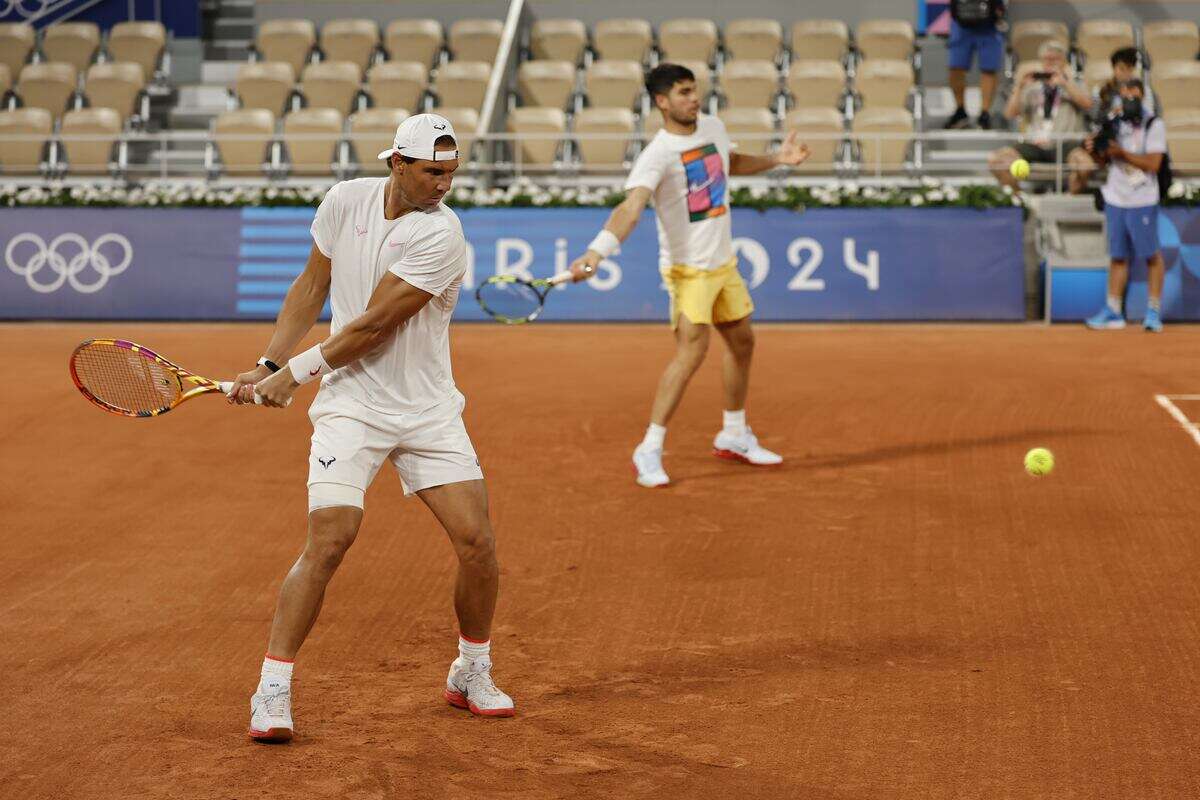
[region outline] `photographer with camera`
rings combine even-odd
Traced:
[[[1130,259],[1146,259],[1148,269],[1148,305],[1143,324],[1146,332],[1162,332],[1161,299],[1165,270],[1157,233],[1160,190],[1158,174],[1167,150],[1165,124],[1146,107],[1144,86],[1141,80],[1131,78],[1120,87],[1121,112],[1106,121],[1098,132],[1085,140],[1085,146],[1100,162],[1109,164],[1108,177],[1102,189],[1110,258],[1106,306],[1085,322],[1090,329],[1119,329],[1125,327],[1122,303],[1128,281]]]

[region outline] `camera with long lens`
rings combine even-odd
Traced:
[[[1138,125],[1142,120],[1143,112],[1142,100],[1138,98],[1122,98],[1122,104],[1120,112],[1104,119],[1096,128],[1094,132],[1094,152],[1101,154],[1105,153],[1110,145],[1118,140],[1120,122],[1125,121]]]

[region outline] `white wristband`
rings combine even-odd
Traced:
[[[600,254],[602,258],[609,258],[620,251],[620,241],[616,235],[607,229],[602,229],[596,236],[588,246],[587,249]]]
[[[289,359],[288,365],[296,382],[303,385],[333,371],[322,355],[320,345],[317,345]]]

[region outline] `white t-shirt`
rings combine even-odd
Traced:
[[[733,258],[727,179],[731,145],[725,126],[718,118],[702,114],[698,117],[696,132],[688,136],[675,135],[661,129],[638,157],[625,184],[626,190],[644,186],[652,191],[656,213],[660,250],[660,269],[682,264],[707,271],[722,266]]]
[[[1156,173],[1141,170],[1123,160],[1114,160],[1109,164],[1108,176],[1102,190],[1106,204],[1121,208],[1138,208],[1158,205],[1160,200],[1159,189]],[[1167,152],[1165,124],[1162,119],[1156,119],[1147,127],[1144,121],[1137,126],[1123,120],[1119,124],[1118,144],[1124,149],[1136,155]]]
[[[310,230],[317,248],[333,261],[330,296],[332,312],[331,333],[335,333],[364,313],[377,285],[388,271],[434,297],[416,314],[400,326],[386,346],[324,377],[323,384],[347,391],[372,409],[392,413],[416,413],[459,397],[451,372],[448,328],[468,262],[467,248],[460,221],[443,203],[428,212],[412,211],[393,221],[384,218],[384,194],[387,178],[364,178],[335,184],[323,199]]]

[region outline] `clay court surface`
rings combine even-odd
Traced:
[[[1092,334],[1073,326],[761,326],[749,418],[766,445],[787,455],[782,469],[731,466],[708,455],[720,410],[719,363],[712,352],[669,432],[666,463],[675,485],[659,491],[635,487],[627,460],[644,426],[651,389],[672,345],[662,326],[459,326],[454,330],[456,379],[468,397],[467,420],[488,477],[503,573],[494,648],[497,682],[517,699],[518,718],[482,721],[445,705],[439,694],[455,651],[451,549],[426,509],[385,469],[368,495],[366,520],[296,666],[297,739],[289,746],[253,745],[244,734],[278,584],[304,542],[309,386],[289,411],[229,407],[218,398],[200,398],[157,420],[119,419],[87,405],[71,384],[65,364],[74,343],[96,334],[139,340],[197,372],[221,379],[254,362],[269,335],[267,325],[0,325],[6,362],[0,536],[0,796],[7,798],[838,798],[1190,798],[1200,793],[1200,580],[1200,447],[1153,395],[1200,393],[1200,327]],[[1021,471],[1023,453],[1042,444],[1058,456],[1055,474],[1037,481]],[[1178,401],[1184,413],[1200,419],[1200,402]]]

